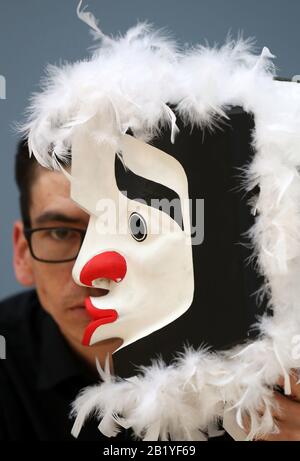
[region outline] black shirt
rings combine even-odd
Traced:
[[[71,434],[71,429],[74,421],[69,417],[72,403],[80,390],[86,386],[97,383],[98,378],[92,374],[70,348],[53,319],[42,308],[39,302],[35,291],[29,291],[0,302],[0,334],[6,339],[6,358],[0,361],[0,440],[13,441],[99,441],[112,443],[116,441],[133,440],[131,432],[125,430],[112,439],[104,437],[97,428],[98,424],[95,419],[87,420],[80,433],[78,439],[74,439]],[[228,435],[214,439],[210,439],[219,441],[230,440]]]
[[[75,440],[70,433],[74,421],[69,416],[72,402],[80,390],[87,385],[95,384],[99,378],[92,375],[67,344],[58,327],[50,315],[45,312],[40,305],[35,291],[30,291],[10,298],[0,303],[0,334],[6,339],[6,359],[0,360],[0,440],[30,441],[35,440],[45,441],[54,440]],[[85,424],[77,440],[109,440],[101,434],[97,427],[97,422],[95,419]],[[126,438],[126,432],[117,437],[122,440]]]

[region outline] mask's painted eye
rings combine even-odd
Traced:
[[[139,213],[135,212],[130,215],[129,220],[129,227],[133,238],[139,242],[141,242],[145,240],[147,236],[147,227],[146,223],[144,219]]]

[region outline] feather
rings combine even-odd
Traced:
[[[101,39],[108,42],[112,41],[100,30],[98,26],[98,22],[94,15],[90,12],[88,12],[84,11],[86,7],[84,7],[81,11],[80,9],[82,5],[82,0],[80,0],[76,10],[78,18],[88,25],[92,30],[93,35],[94,39]]]

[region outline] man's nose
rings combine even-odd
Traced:
[[[126,274],[127,266],[125,258],[117,252],[113,251],[107,251],[97,255],[92,258],[85,264],[80,273],[80,281],[83,285],[91,287],[93,286],[93,281],[100,279],[105,279],[112,280],[116,282],[119,282],[123,280]]]

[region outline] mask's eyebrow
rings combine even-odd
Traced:
[[[173,190],[164,185],[137,175],[126,166],[121,153],[117,153],[115,156],[115,171],[116,183],[119,190],[122,193],[132,200],[140,201],[141,199],[146,202],[147,205],[160,210],[169,216],[184,230],[181,201],[179,195]]]
[[[75,217],[71,217],[60,212],[52,211],[47,211],[39,215],[36,219],[35,217],[35,222],[37,225],[41,225],[52,221],[64,223],[74,224],[78,224],[82,222],[80,219]]]

